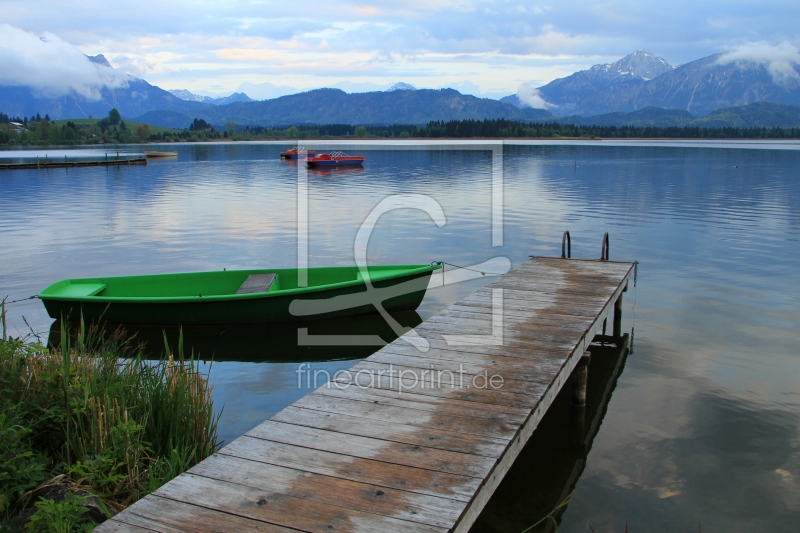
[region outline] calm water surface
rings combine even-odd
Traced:
[[[560,531],[623,531],[642,532],[705,531],[797,531],[800,520],[800,288],[798,277],[800,225],[799,146],[795,144],[600,143],[505,145],[504,150],[504,246],[491,246],[491,151],[435,144],[408,151],[378,144],[361,148],[367,159],[364,170],[308,174],[310,264],[353,265],[353,241],[361,221],[386,195],[417,193],[431,196],[441,204],[448,222],[440,229],[422,211],[404,210],[384,214],[372,235],[368,256],[372,263],[426,263],[436,259],[471,265],[501,255],[516,265],[531,255],[558,255],[563,230],[573,235],[573,257],[598,257],[603,231],[611,233],[611,259],[640,261],[637,288],[625,294],[624,330],[635,329],[634,352],[619,364],[618,378],[596,383],[599,418],[588,445],[574,453],[567,414],[549,419],[476,524],[475,531],[520,531],[546,514],[560,497],[575,489],[569,506],[560,516]],[[61,278],[202,270],[296,266],[297,166],[277,159],[283,145],[267,144],[177,145],[179,158],[136,167],[0,172],[0,295],[24,298]],[[216,407],[222,409],[221,434],[228,442],[308,392],[297,385],[297,362],[279,362],[294,355],[289,348],[242,342],[223,360],[216,360],[211,371]],[[52,322],[38,300],[9,306],[11,333],[33,330],[45,336]],[[487,278],[430,290],[418,314],[424,319],[491,280]],[[362,350],[323,361],[316,354],[311,367],[332,373],[367,355]],[[561,457],[558,463],[538,460],[546,453]]]

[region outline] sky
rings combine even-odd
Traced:
[[[30,78],[45,89],[80,75],[85,66],[71,63],[79,54],[103,54],[120,73],[130,74],[166,89],[187,89],[200,94],[225,95],[245,87],[255,96],[332,86],[352,91],[384,89],[401,80],[420,88],[454,87],[468,94],[497,98],[514,93],[522,86],[537,87],[595,64],[612,62],[634,51],[645,49],[677,65],[716,53],[748,46],[796,48],[800,43],[800,1],[674,0],[669,2],[619,0],[538,2],[461,0],[413,0],[378,2],[315,0],[300,3],[250,0],[109,1],[0,0],[0,84],[20,84]],[[76,90],[90,93],[96,85],[121,83],[114,75],[98,81],[89,76]]]

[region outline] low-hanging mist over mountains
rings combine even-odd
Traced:
[[[43,68],[55,68],[58,75],[39,73],[35,65],[21,65],[22,72],[0,74],[0,111],[10,116],[48,115],[52,118],[104,117],[111,108],[117,108],[124,117],[170,127],[185,127],[196,117],[218,125],[231,121],[239,125],[274,126],[306,123],[327,124],[423,124],[433,120],[495,119],[500,118],[527,121],[549,121],[617,125],[646,122],[650,125],[688,124],[715,111],[763,102],[800,106],[800,51],[788,44],[773,46],[757,43],[674,67],[664,59],[641,49],[611,64],[597,65],[539,87],[523,84],[517,93],[497,100],[462,94],[454,89],[418,89],[401,82],[380,91],[348,93],[338,89],[319,89],[258,101],[241,91],[220,99],[197,95],[185,90],[166,91],[139,78],[114,69],[104,56],[75,56],[76,47],[68,50],[73,67],[58,67],[45,53],[48,46],[71,47],[50,35],[51,42],[28,43],[42,59]],[[787,125],[780,115],[782,109],[790,122],[796,114],[789,107],[749,106],[747,113],[722,114],[728,119],[717,117],[713,123],[723,123],[737,114],[736,125]],[[257,92],[277,94],[290,88],[265,84],[248,86]]]

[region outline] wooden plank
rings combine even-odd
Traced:
[[[189,470],[192,474],[243,485],[299,498],[309,498],[323,503],[369,513],[375,513],[400,519],[441,527],[449,527],[458,517],[461,507],[458,500],[419,494],[372,484],[367,484],[331,476],[325,476],[227,455],[216,454]]]
[[[540,385],[547,385],[554,374],[533,367],[522,373],[504,372],[502,368],[491,369],[480,365],[468,364],[445,360],[437,361],[403,355],[391,356],[387,354],[382,357],[391,361],[370,360],[360,362],[352,368],[356,382],[359,386],[370,385],[373,381],[372,376],[382,371],[386,373],[391,371],[405,382],[424,384],[431,388],[452,387],[451,383],[465,387],[484,388],[519,394],[534,394],[541,389]]]
[[[105,533],[148,533],[157,532],[157,529],[149,529],[117,521],[112,519],[110,520],[106,520],[103,524]]]
[[[447,359],[457,360],[475,355],[474,361],[492,361],[507,358],[511,359],[556,358],[565,359],[573,348],[567,344],[560,346],[539,346],[521,345],[513,346],[506,344],[501,346],[487,345],[450,345],[438,334],[433,334],[429,332],[423,332],[429,346],[427,351],[423,352],[406,342],[395,342],[383,348],[376,353],[388,352],[392,353],[413,355],[422,354],[434,357],[441,357]]]
[[[386,390],[375,387],[364,388],[354,387],[344,390],[334,387],[327,388],[323,387],[313,392],[322,395],[393,406],[397,407],[450,414],[457,416],[465,416],[473,418],[501,418],[510,423],[522,423],[528,411],[522,408],[493,404],[482,404],[455,399],[407,393],[401,396],[394,391]]]
[[[390,530],[426,533],[443,532],[447,529],[426,525],[322,503],[308,498],[300,498],[228,482],[185,473],[158,489],[154,494],[161,497],[259,521],[309,532],[326,533],[332,530],[341,532],[362,531],[384,531]]]
[[[323,395],[310,394],[297,401],[294,405],[300,407],[334,413],[347,414],[363,418],[376,418],[382,420],[390,420],[411,425],[468,434],[491,434],[498,439],[511,434],[515,426],[505,421],[497,419],[480,419],[463,416],[444,415],[437,412],[431,412],[419,410],[411,410],[378,403],[370,403],[353,400],[330,398]]]
[[[384,440],[301,426],[268,420],[247,433],[246,436],[264,440],[352,457],[388,461],[393,464],[443,472],[466,476],[483,478],[493,464],[493,459],[467,454],[414,445],[410,445]],[[333,397],[332,402],[353,403]]]
[[[560,368],[559,361],[534,359],[525,360],[516,364],[492,363],[490,358],[476,356],[471,362],[469,357],[463,356],[458,360],[429,357],[425,354],[418,356],[414,354],[396,354],[386,351],[370,358],[370,362],[393,365],[398,368],[405,367],[410,367],[425,371],[432,370],[433,374],[432,378],[434,382],[440,382],[449,383],[449,372],[453,372],[456,379],[461,375],[466,376],[478,376],[484,374],[489,376],[498,375],[504,379],[499,388],[502,389],[509,380],[532,381],[538,383],[549,381],[548,377],[555,374]],[[473,408],[473,414],[467,416],[484,416],[482,410]]]
[[[391,379],[386,376],[381,376],[376,387],[386,390],[396,391],[401,396],[409,392],[417,394],[456,399],[484,404],[506,405],[512,407],[532,407],[538,400],[538,396],[527,396],[500,390],[475,388],[468,383],[463,387],[459,387],[457,382],[454,387],[431,388],[418,382],[406,380],[402,383],[397,379]],[[332,380],[331,386],[346,387],[355,386],[354,377],[340,376]],[[542,385],[542,390],[546,389]]]
[[[267,292],[274,281],[276,277],[276,273],[270,273],[268,274],[255,274],[248,276],[246,280],[241,285],[235,294],[245,294],[261,292]]]
[[[423,446],[489,457],[497,457],[503,451],[506,440],[489,436],[465,435],[432,428],[422,428],[390,421],[372,419],[365,423],[363,418],[300,408],[292,405],[273,416],[272,420],[362,436],[380,438],[406,444]]]
[[[376,459],[365,459],[301,447],[255,438],[245,435],[235,440],[217,453],[229,455],[328,476],[338,477],[364,483],[383,486],[425,494],[463,500],[468,500],[481,481],[477,478],[400,465],[396,465]]]
[[[292,533],[299,530],[279,526],[210,509],[189,503],[177,501],[153,495],[149,495],[113,518],[113,522],[121,526],[136,529],[107,529],[108,522],[102,524],[102,528],[97,528],[93,531],[132,532],[155,531],[160,533],[215,532],[231,531],[261,533]]]
[[[413,347],[392,344],[376,352],[370,359],[379,362],[389,362],[387,356],[398,356],[436,361],[449,361],[468,364],[479,365],[491,369],[496,368],[511,372],[523,372],[529,370],[532,365],[537,365],[554,370],[558,369],[564,357],[559,357],[557,352],[542,351],[532,352],[523,351],[518,356],[516,352],[499,354],[473,353],[452,349],[448,350],[437,348],[432,348],[425,352],[421,352]]]

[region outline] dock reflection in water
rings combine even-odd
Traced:
[[[618,378],[623,370],[628,353],[628,335],[624,334],[620,348],[612,344],[592,343],[586,395],[586,405],[582,407],[572,406],[572,377],[562,389],[472,528],[469,533],[518,533],[525,530],[551,512],[569,496],[574,489],[585,467],[587,457],[605,414]],[[529,533],[552,532],[556,530],[553,520],[545,520]],[[552,515],[559,525],[569,505],[565,505]]]

